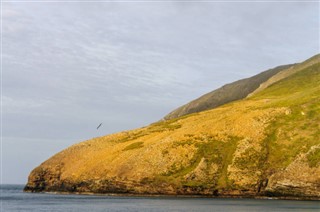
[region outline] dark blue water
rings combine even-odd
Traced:
[[[189,198],[167,197],[129,197],[74,195],[40,194],[34,193],[22,193],[23,185],[1,185],[1,212],[12,211],[36,211],[73,212],[84,211],[88,212],[107,211],[152,211],[156,212],[161,211],[194,211],[198,212],[205,211],[260,211],[258,212],[267,211],[320,211],[320,201],[302,201],[280,200],[266,200],[244,199],[225,199],[203,198]]]

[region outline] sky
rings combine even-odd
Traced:
[[[300,62],[319,53],[319,1],[261,1],[257,2],[243,1],[119,1],[15,1],[3,1],[1,7],[2,28],[1,33],[1,78],[2,82],[1,99],[2,120],[1,151],[1,184],[25,184],[31,170],[56,153],[71,145],[88,139],[126,130],[142,127],[159,120],[174,109],[227,83],[254,75],[279,65]],[[100,128],[96,129],[100,123],[104,123]]]

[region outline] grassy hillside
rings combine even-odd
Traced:
[[[278,196],[291,196],[320,198],[320,64],[318,56],[312,62],[286,77],[275,82],[268,87],[246,99],[233,102],[214,109],[192,114],[178,118],[160,122],[135,130],[122,132],[94,139],[74,145],[50,158],[31,172],[25,191],[57,191],[102,193],[179,194],[226,195],[255,196],[259,195]]]
[[[261,84],[265,82],[272,77],[280,72],[289,68],[293,66],[293,64],[289,65],[279,66],[275,68],[265,71],[252,77],[244,79],[225,85],[220,88],[210,92],[174,110],[164,117],[164,120],[167,120],[180,117],[189,114],[206,110],[212,109],[222,105],[233,101],[242,99],[246,97],[251,93],[258,89]]]

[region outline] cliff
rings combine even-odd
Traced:
[[[210,110],[206,110],[173,119],[161,121],[142,128],[118,133],[92,139],[72,146],[55,155],[33,170],[30,174],[25,190],[29,192],[53,192],[151,194],[227,196],[273,196],[291,198],[311,198],[320,199],[320,55],[318,55],[302,63],[289,66],[281,70],[256,86],[255,90],[260,89],[247,97],[215,108]]]

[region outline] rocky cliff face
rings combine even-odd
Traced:
[[[320,145],[313,145],[308,152],[304,153],[300,153],[293,162],[284,169],[274,174],[270,177],[268,186],[266,188],[267,192],[272,194],[284,195],[307,196],[319,196],[320,186],[320,171],[319,167]],[[319,157],[315,160],[317,160],[318,164],[314,163],[314,164],[310,163],[309,159],[314,156]]]
[[[319,57],[315,57],[310,64],[306,65],[290,75],[272,83],[267,87],[248,98],[212,109],[174,119],[158,122],[143,128],[123,132],[89,140],[72,146],[50,158],[32,171],[24,191],[33,192],[52,191],[59,192],[147,194],[229,196],[272,196],[320,199],[320,66]]]

